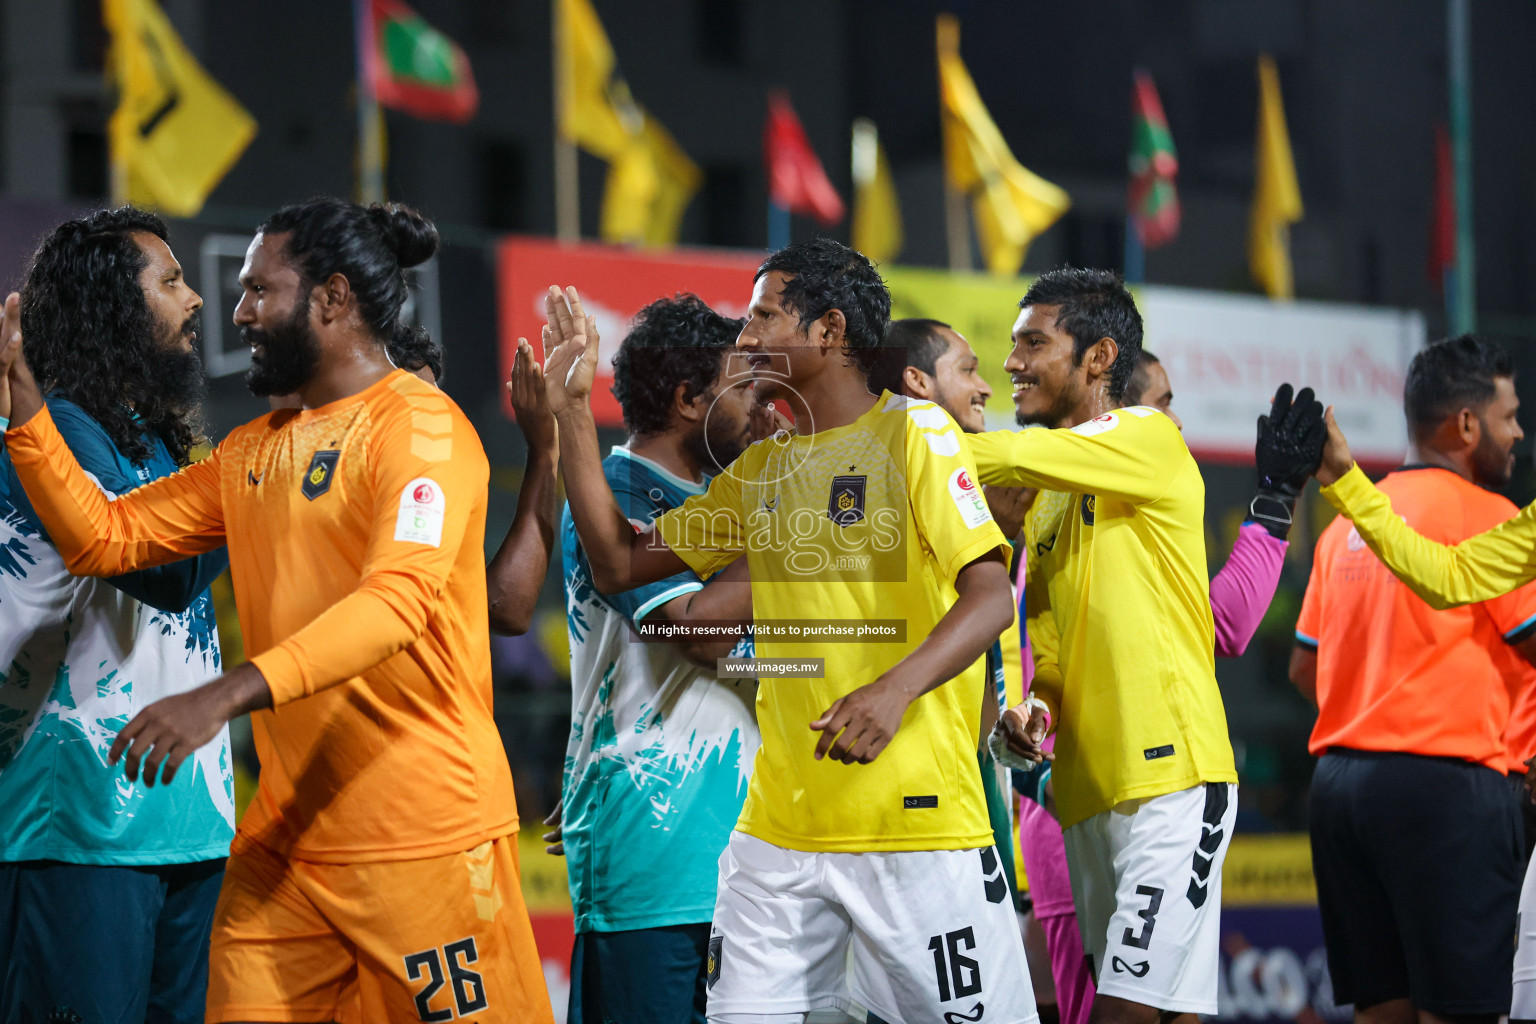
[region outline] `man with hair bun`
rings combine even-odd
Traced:
[[[297,394],[300,407],[276,410],[232,431],[207,459],[108,503],[64,446],[20,352],[13,295],[0,320],[0,363],[10,372],[10,426],[5,443],[21,483],[72,572],[115,576],[227,545],[248,662],[188,693],[151,703],[123,727],[108,756],[146,786],[170,784],[185,758],[236,716],[250,711],[262,768],[258,791],[235,836],[213,922],[206,1020],[211,1022],[440,1020],[482,1013],[487,1020],[550,1021],[553,1017],[519,884],[513,781],[493,718],[484,540],[489,464],[469,420],[444,393],[391,364],[386,353],[406,295],[404,269],[429,259],[439,246],[435,226],[411,209],[320,198],[280,210],[259,228],[247,252],[234,319],[253,352],[247,383],[257,396]],[[538,369],[524,345],[513,368],[514,391],[542,392]]]

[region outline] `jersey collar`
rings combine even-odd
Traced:
[[[633,452],[623,445],[615,445],[611,453],[643,465],[673,485],[691,495],[703,495],[707,490],[710,477],[706,473],[703,483],[692,482],[678,476],[654,461]]]

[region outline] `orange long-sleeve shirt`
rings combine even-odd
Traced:
[[[511,776],[493,717],[483,542],[489,473],[485,453],[468,419],[444,393],[398,370],[357,395],[312,410],[275,412],[235,429],[207,459],[110,502],[77,465],[45,410],[5,436],[7,448],[33,506],[72,572],[107,577],[228,545],[237,607],[246,650],[272,690],[274,708],[252,715],[262,769],[257,796],[240,824],[241,834],[300,859],[339,863],[431,857],[467,849],[518,828]]]

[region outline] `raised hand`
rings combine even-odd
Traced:
[[[11,329],[10,306],[9,298],[0,311],[0,417],[8,424],[12,408],[11,392],[9,380],[9,369],[13,362],[21,355],[21,340],[20,331]]]
[[[563,293],[552,285],[546,297],[546,315],[548,322],[543,334],[545,361],[543,371],[548,407],[556,417],[576,405],[588,403],[594,380],[599,341],[595,318],[584,313],[576,288],[568,287]]]
[[[1320,485],[1330,486],[1351,469],[1354,463],[1346,438],[1336,421],[1333,406],[1328,406],[1325,415],[1327,437],[1323,452],[1322,460],[1316,472]]]
[[[518,425],[525,437],[531,453],[540,453],[552,460],[558,458],[558,429],[548,401],[543,371],[527,339],[519,338],[517,351],[509,380],[506,385]]]
[[[13,291],[0,306],[0,416],[8,419],[13,428],[24,424],[43,407],[43,398],[25,358],[19,309],[20,296]]]
[[[1322,458],[1326,434],[1322,404],[1315,398],[1311,388],[1304,388],[1292,398],[1292,386],[1286,382],[1277,390],[1269,415],[1259,417],[1256,456],[1260,488],[1276,491],[1293,499],[1299,495],[1307,480],[1316,470]]]
[[[1257,494],[1250,505],[1250,520],[1261,525],[1277,539],[1287,540],[1294,518],[1295,506],[1308,479],[1316,470],[1321,459],[1326,431],[1323,422],[1323,408],[1308,387],[1293,395],[1291,384],[1283,383],[1277,391],[1269,414],[1258,417],[1255,457],[1259,480]]]

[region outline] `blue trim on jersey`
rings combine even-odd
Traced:
[[[1318,650],[1319,646],[1318,639],[1307,635],[1299,630],[1295,630],[1295,638],[1297,643],[1314,651]]]
[[[684,594],[701,591],[703,587],[702,581],[693,583],[682,583],[650,598],[638,607],[631,618],[637,623],[656,608]]]
[[[702,495],[707,491],[708,477],[701,483],[688,481],[672,473],[656,462],[633,452],[625,446],[615,446],[612,450],[611,455],[631,460],[642,465],[674,487],[691,495]]]
[[[1536,614],[1525,620],[1518,626],[1502,635],[1506,642],[1515,643],[1522,641],[1536,630]]]

